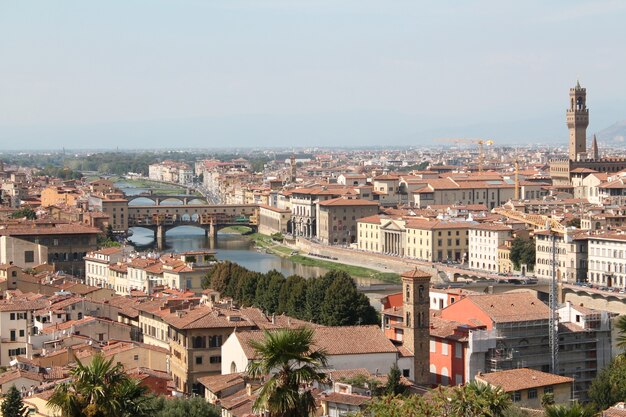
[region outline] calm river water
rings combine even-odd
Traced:
[[[257,250],[252,241],[238,234],[218,233],[218,237],[213,248],[210,240],[204,234],[204,229],[191,226],[181,226],[168,231],[166,235],[164,252],[179,252],[205,248],[215,249],[217,259],[232,261],[250,270],[264,273],[273,270],[279,270],[285,277],[295,274],[308,278],[325,274],[328,270],[324,268],[300,265],[284,258]],[[131,228],[133,234],[128,240],[135,245],[138,250],[156,249],[153,232],[149,229],[139,228]],[[116,183],[127,195],[135,195],[149,190],[146,189],[129,187],[127,183]],[[353,277],[358,285],[377,284],[377,280]],[[367,293],[368,297],[377,309],[379,305],[378,298],[383,294],[373,293]],[[129,204],[154,204],[151,200],[138,199]]]

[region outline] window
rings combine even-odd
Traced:
[[[436,351],[436,342],[434,340],[430,340],[430,351],[431,353],[435,353]]]
[[[210,359],[210,363],[213,364],[221,363],[221,356],[211,356]]]
[[[16,320],[16,314],[14,313],[10,313],[10,320]]]
[[[533,388],[529,389],[528,388],[527,394],[527,398],[530,399],[536,399],[537,397],[537,389]]]
[[[404,377],[409,378],[410,376],[410,369],[403,369],[402,372]]]
[[[444,341],[441,343],[442,351],[442,355],[448,355],[448,343]]]
[[[34,262],[34,251],[25,251],[24,254],[24,259],[25,263],[30,263]]]
[[[16,341],[16,330],[10,330],[10,341]]]
[[[553,387],[551,386],[546,386],[548,387],[544,387],[544,394],[551,393],[553,393]]]
[[[19,337],[24,337],[25,335],[25,330],[21,329],[19,331]]]
[[[201,365],[203,362],[203,357],[201,356],[196,356],[195,359],[195,364],[197,365]]]
[[[455,345],[455,358],[462,358],[463,348],[462,344],[458,342],[456,342]]]
[[[135,360],[133,361],[137,361],[139,360],[139,356],[137,353],[136,355],[134,355],[133,359]]]
[[[511,393],[511,398],[513,402],[517,402],[521,401],[521,391],[515,391]]]
[[[98,333],[98,341],[104,341],[104,333]]]

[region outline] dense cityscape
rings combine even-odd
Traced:
[[[322,149],[267,150],[252,153],[218,152],[200,158],[193,152],[117,153],[114,158],[122,170],[132,165],[135,171],[117,172],[98,165],[87,171],[71,163],[111,158],[107,153],[65,154],[4,153],[0,171],[2,190],[0,254],[1,303],[0,384],[5,396],[15,387],[32,416],[72,415],[60,398],[60,387],[79,394],[81,374],[106,365],[135,383],[146,402],[133,405],[150,409],[161,397],[160,413],[202,399],[206,413],[225,416],[286,415],[274,410],[270,381],[309,366],[313,373],[299,376],[294,391],[314,415],[396,415],[429,408],[454,413],[455,407],[477,407],[476,416],[488,413],[460,394],[476,390],[491,407],[498,397],[506,405],[494,415],[529,415],[551,407],[588,405],[620,416],[624,390],[608,381],[623,374],[625,290],[626,159],[619,156],[619,149],[603,150],[594,135],[588,147],[586,89],[578,83],[569,92],[566,121],[570,134],[569,148],[524,149],[498,146],[492,139],[445,139],[431,148],[346,150]],[[305,340],[300,352],[286,351],[290,338]],[[68,165],[39,165],[42,157],[64,160]],[[453,395],[460,403],[442,404],[442,395]],[[430,391],[437,386],[451,391]]]
[[[159,0],[57,1],[23,0],[0,4],[0,417],[626,417],[626,89],[625,78],[626,2],[617,0],[528,2],[475,1],[271,0]]]

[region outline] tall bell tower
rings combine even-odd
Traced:
[[[404,326],[403,337],[403,346],[409,350],[414,354],[413,370],[412,375],[414,381],[417,385],[426,386],[430,385],[430,335],[429,312],[430,305],[429,290],[431,274],[417,269],[402,273]]]
[[[589,112],[586,106],[586,89],[581,87],[577,80],[576,86],[569,91],[570,105],[566,114],[567,125],[569,130],[569,159],[575,161],[586,157],[586,132],[589,122]]]

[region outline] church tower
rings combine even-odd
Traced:
[[[591,148],[591,156],[594,161],[598,161],[599,159],[599,151],[597,141],[595,133],[593,136]]]
[[[430,305],[429,290],[431,274],[416,269],[402,273],[404,326],[403,337],[403,346],[409,350],[414,354],[413,370],[412,375],[414,381],[417,385],[426,386],[430,385],[430,335],[429,312]]]
[[[570,89],[569,95],[570,97],[570,106],[566,114],[567,125],[569,130],[569,159],[575,161],[586,157],[586,132],[589,122],[589,112],[586,106],[586,89],[581,87],[578,80],[576,86]]]
[[[297,168],[295,154],[292,154],[292,155],[290,159],[290,181],[293,185],[296,181],[296,177],[297,175],[296,170]]]

